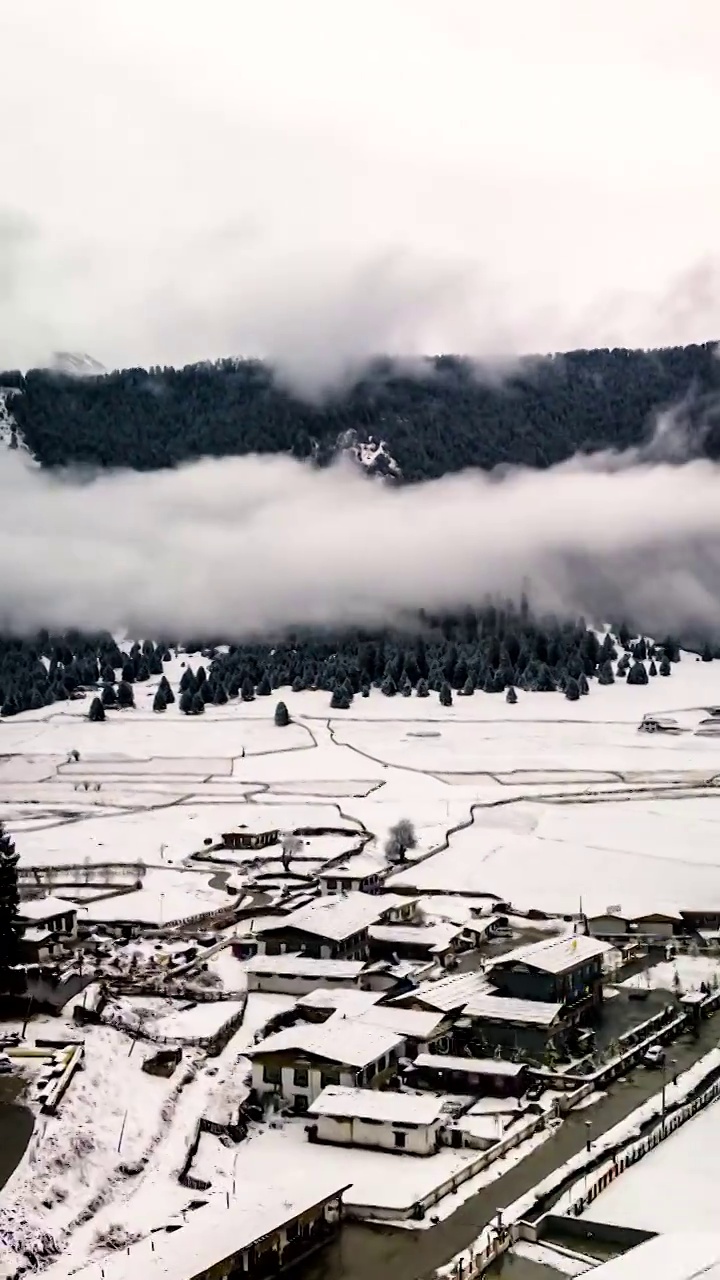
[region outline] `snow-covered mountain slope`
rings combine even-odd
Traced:
[[[50,367],[52,371],[76,377],[95,377],[103,375],[107,372],[104,366],[87,353],[63,352],[55,352]]]

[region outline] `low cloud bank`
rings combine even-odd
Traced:
[[[533,606],[573,616],[631,618],[648,631],[720,628],[720,468],[710,461],[648,462],[637,452],[576,458],[545,471],[518,469],[492,474],[473,471],[399,488],[371,480],[345,459],[324,470],[279,455],[203,460],[168,472],[52,476],[9,452],[0,459],[0,626],[20,632],[39,627],[126,628],[136,634],[221,635],[231,639],[298,625],[382,624],[418,608],[451,609],[494,592],[517,596],[529,580]]]

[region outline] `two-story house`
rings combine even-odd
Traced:
[[[499,957],[488,968],[485,975],[502,996],[562,1006],[564,1017],[571,1020],[600,1005],[603,998],[603,958],[612,948],[607,942],[585,935],[574,935],[570,937],[556,938],[518,948]]]

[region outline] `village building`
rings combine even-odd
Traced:
[[[280,834],[278,829],[253,830],[240,825],[236,830],[221,834],[221,847],[227,849],[254,850],[266,848],[279,842]]]
[[[429,1053],[432,1049],[439,1053],[447,1052],[451,1046],[453,1025],[452,1019],[435,1011],[418,1011],[395,1007],[391,1004],[375,1004],[360,1013],[338,1011],[335,1017],[353,1017],[364,1024],[384,1028],[400,1035],[405,1043],[404,1057],[414,1059],[421,1053]]]
[[[336,1013],[352,1017],[362,1014],[373,1008],[384,996],[383,992],[367,991],[350,987],[341,987],[319,986],[308,993],[300,996],[296,1003],[295,1008],[305,1021],[324,1023]]]
[[[365,1024],[358,1019],[332,1019],[321,1025],[296,1025],[266,1037],[246,1052],[252,1063],[252,1090],[259,1100],[275,1094],[302,1112],[330,1085],[350,1087],[371,1085],[376,1088],[396,1073],[398,1061],[405,1049],[404,1040],[393,1031]]]
[[[488,1096],[521,1098],[525,1093],[528,1085],[528,1070],[526,1066],[494,1058],[483,1059],[445,1055],[441,1053],[423,1053],[418,1055],[410,1069],[405,1074],[407,1081],[415,1086],[463,1095],[468,1094]]]
[[[311,992],[320,986],[327,988],[353,988],[357,990],[357,985],[365,969],[365,963],[361,960],[320,959],[296,954],[283,954],[275,955],[261,954],[250,958],[245,965],[248,992],[256,991],[303,995]]]
[[[372,925],[369,930],[369,950],[371,958],[397,958],[434,960],[443,965],[457,953],[472,947],[473,941],[463,926],[438,921],[427,924],[387,925]]]
[[[610,947],[609,943],[583,934],[540,942],[518,948],[499,957],[486,970],[488,978],[501,994],[517,1000],[540,1001],[545,1003],[562,1005],[575,1014],[600,1006],[603,999],[603,959]]]
[[[389,999],[413,990],[419,982],[424,981],[436,967],[436,961],[421,961],[401,960],[395,961],[378,960],[366,963],[358,983],[363,990],[370,990],[384,993]]]
[[[587,922],[588,932],[594,937],[612,941],[620,945],[625,940],[643,939],[649,941],[665,940],[672,937],[683,930],[683,918],[679,911],[668,909],[638,913],[623,912],[620,906],[602,915],[588,917]]]
[[[50,934],[66,937],[75,937],[77,932],[78,905],[73,902],[52,896],[22,900],[18,909],[18,922],[23,928],[38,929],[43,928]]]
[[[28,927],[24,929],[18,944],[19,963],[29,966],[45,964],[62,954],[64,945],[53,932],[45,926],[41,925],[36,927]]]
[[[417,1156],[430,1156],[440,1148],[446,1099],[405,1093],[358,1088],[327,1087],[312,1104],[308,1113],[313,1122],[307,1129],[309,1141],[368,1148]]]
[[[371,925],[385,920],[412,916],[414,902],[395,895],[377,896],[356,892],[347,894],[319,898],[276,922],[269,923],[258,930],[258,954],[274,955],[293,952],[317,959],[366,959],[368,955],[368,930]]]
[[[179,1229],[155,1230],[152,1235],[128,1247],[107,1255],[76,1272],[76,1280],[126,1280],[130,1275],[141,1280],[241,1280],[271,1280],[286,1268],[303,1260],[337,1234],[342,1216],[342,1198],[349,1185],[336,1176],[311,1174],[305,1170],[302,1179],[296,1177],[275,1188],[258,1185],[254,1195],[245,1193],[222,1210],[207,1206],[196,1209]],[[67,1266],[61,1263],[48,1269],[47,1280],[60,1280],[67,1275]]]
[[[388,871],[388,863],[379,858],[361,852],[341,865],[328,867],[319,874],[319,879],[321,894],[330,895],[352,891],[371,893],[378,891]]]
[[[403,993],[392,998],[391,1003],[395,1006],[460,1015],[470,999],[491,990],[489,983],[479,971],[471,971],[466,973],[456,973],[437,981],[425,980]]]
[[[569,1025],[564,1016],[563,1006],[546,1002],[503,997],[497,994],[486,993],[475,996],[466,1004],[461,1018],[457,1020],[455,1036],[458,1046],[478,1057],[484,1056],[479,1050],[493,1051],[498,1048],[511,1052],[521,1051],[536,1059],[542,1058],[551,1050],[559,1052],[564,1049],[567,1040]]]

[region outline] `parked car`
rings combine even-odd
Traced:
[[[650,1047],[643,1056],[642,1061],[643,1065],[651,1069],[656,1069],[664,1066],[666,1059],[665,1049],[660,1046],[656,1045]]]

